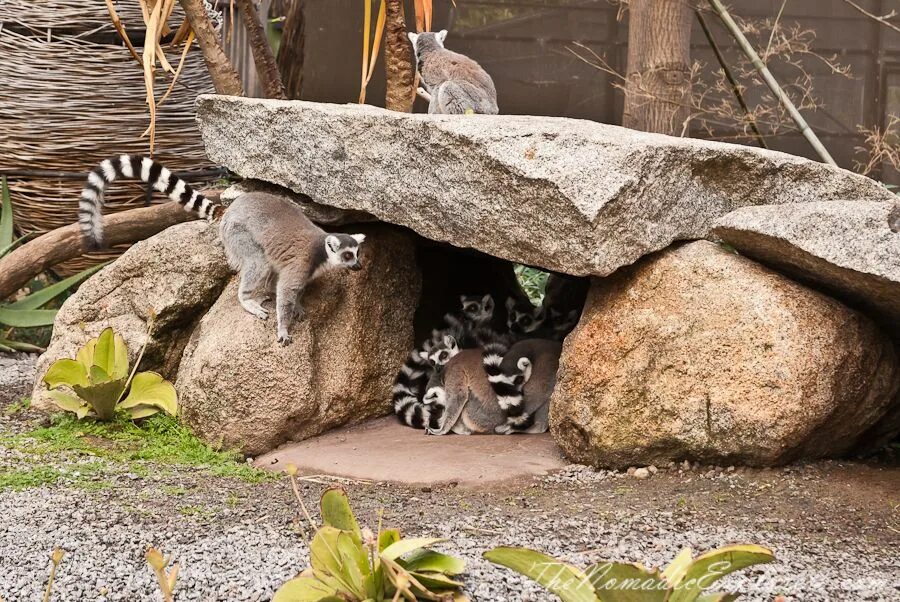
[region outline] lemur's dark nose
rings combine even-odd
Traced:
[[[362,267],[361,263],[357,261],[356,263],[350,266],[350,269],[354,271],[358,271],[362,269]]]

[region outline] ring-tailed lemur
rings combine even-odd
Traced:
[[[509,331],[513,337],[519,340],[526,338],[542,338],[546,334],[545,330],[546,312],[544,307],[534,307],[529,300],[517,300],[511,297],[506,300],[507,324]]]
[[[486,433],[544,433],[549,425],[549,400],[556,382],[559,354],[559,344],[551,341],[539,341],[529,351],[520,353],[516,345],[511,348],[511,357],[504,360],[503,373],[520,376],[523,413],[520,419],[512,423],[498,402],[493,386],[484,372],[481,353],[476,349],[462,351],[452,358],[440,372],[433,375],[429,381],[425,399],[429,407],[440,408],[440,427],[436,429],[430,426],[427,433],[441,435],[451,432],[459,434]],[[514,362],[515,367],[507,366]]]
[[[562,341],[574,328],[578,322],[584,307],[591,279],[584,277],[575,277],[563,274],[551,273],[548,277],[545,289],[545,294],[542,305],[551,327],[551,339]]]
[[[447,35],[446,29],[436,33],[427,32],[418,34],[410,32],[408,35],[413,47],[423,88],[419,88],[418,93],[429,102],[429,114],[498,114],[497,97],[495,86],[489,74],[474,60],[464,55],[447,50],[443,45]]]
[[[445,357],[441,363],[441,353],[453,352],[463,348],[478,346],[483,337],[487,336],[495,307],[493,299],[490,295],[460,295],[461,311],[460,316],[449,313],[444,316],[446,328],[432,331],[432,336],[419,347],[411,351],[394,380],[392,399],[394,410],[401,422],[414,428],[425,428],[429,420],[429,413],[422,402],[425,385],[436,367],[447,361],[450,357]]]
[[[359,260],[359,247],[365,239],[364,234],[327,233],[309,220],[298,205],[284,198],[261,192],[251,192],[239,196],[233,201],[221,222],[220,233],[229,265],[240,274],[238,297],[240,304],[246,311],[263,320],[267,319],[268,311],[261,305],[274,291],[277,322],[277,341],[283,345],[291,343],[290,329],[294,319],[302,319],[303,311],[298,302],[308,283],[328,269],[342,267],[358,270],[362,267]],[[101,245],[103,240],[102,219],[103,194],[107,185],[120,177],[141,179],[187,209],[211,220],[223,214],[223,207],[193,190],[186,182],[152,159],[136,156],[123,155],[104,161],[90,173],[79,204],[79,221],[84,237],[95,246]]]
[[[118,157],[104,160],[90,172],[79,202],[79,222],[82,233],[90,248],[100,248],[103,243],[103,233],[102,212],[104,195],[106,187],[118,178],[139,179],[183,206],[185,210],[198,213],[201,218],[212,219],[219,217],[223,211],[222,205],[214,202],[194,190],[187,182],[173,174],[159,163],[149,158],[135,155],[122,155]]]

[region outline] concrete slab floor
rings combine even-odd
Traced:
[[[256,459],[254,463],[258,468],[281,471],[290,463],[296,464],[301,475],[326,474],[350,478],[420,485],[433,485],[455,483],[461,486],[473,487],[525,477],[541,475],[564,467],[567,463],[549,433],[538,435],[461,435],[429,436],[422,431],[403,426],[393,417],[386,417],[358,425],[337,429],[305,441],[285,445]]]

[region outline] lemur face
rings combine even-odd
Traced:
[[[550,317],[554,330],[558,332],[567,332],[572,330],[577,324],[579,320],[579,312],[576,310],[572,310],[567,312],[556,310],[551,307],[550,310]]]
[[[440,369],[450,361],[460,351],[456,340],[453,336],[445,335],[441,343],[434,346],[428,355],[428,360],[436,369]]]
[[[327,259],[327,263],[335,267],[345,267],[354,270],[361,270],[362,266],[359,260],[359,248],[365,239],[365,234],[353,234],[353,235],[337,233],[328,235],[325,240],[325,247]]]
[[[506,305],[508,312],[507,325],[510,331],[519,335],[524,335],[532,333],[542,326],[546,316],[544,308],[524,307],[521,306],[517,307],[514,299],[509,298]]]
[[[494,306],[493,298],[489,294],[482,297],[469,295],[462,295],[460,298],[463,313],[465,317],[475,323],[480,324],[486,323],[493,318]]]

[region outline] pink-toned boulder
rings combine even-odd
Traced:
[[[695,242],[662,251],[593,284],[581,323],[565,344],[557,387],[552,398],[551,431],[570,460],[610,467],[657,464],[684,459],[723,464],[776,465],[798,459],[840,456],[860,446],[863,434],[881,420],[897,401],[900,371],[892,342],[870,319],[836,301],[710,242]]]

